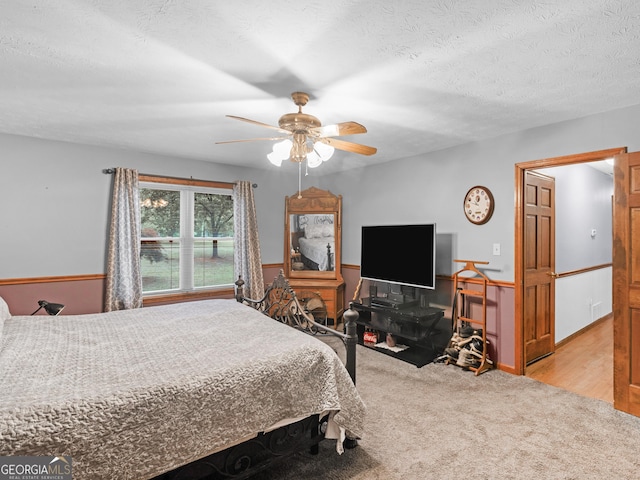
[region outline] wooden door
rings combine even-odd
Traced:
[[[614,172],[613,249],[613,299],[614,321],[614,408],[640,417],[640,151],[616,156]]]
[[[523,300],[523,329],[525,356],[526,365],[555,351],[554,287],[555,251],[555,184],[553,178],[531,171],[525,171],[524,185],[523,279],[524,283]]]

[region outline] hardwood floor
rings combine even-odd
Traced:
[[[613,404],[613,316],[609,315],[593,324],[575,337],[557,347],[555,353],[530,365],[526,369],[526,376],[548,384],[562,388],[584,396],[603,400]]]

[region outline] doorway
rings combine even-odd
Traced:
[[[613,404],[613,315],[611,314],[597,321],[567,341],[561,341],[556,347],[555,353],[526,367],[526,376],[544,383],[587,397],[598,399]]]
[[[612,149],[554,158],[516,164],[516,239],[515,243],[516,247],[515,271],[516,289],[515,295],[516,305],[516,373],[525,374],[527,360],[525,326],[525,316],[531,314],[527,309],[526,295],[524,289],[525,282],[524,259],[526,258],[524,248],[525,214],[526,172],[552,167],[564,166],[603,160],[625,152],[627,148]]]

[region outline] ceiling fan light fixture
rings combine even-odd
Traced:
[[[318,155],[322,161],[326,161],[330,159],[335,152],[335,148],[320,141],[314,142],[314,150]]]
[[[289,138],[284,140],[273,145],[273,151],[281,155],[285,160],[289,156],[293,143]]]
[[[277,167],[280,167],[282,163],[283,159],[276,154],[275,152],[270,152],[272,153],[267,154],[267,157],[271,164],[272,164]]]
[[[266,156],[272,164],[276,166],[281,166],[283,160],[289,159],[293,143],[289,138],[284,140],[273,145],[272,152]]]
[[[321,165],[323,161],[319,155],[314,151],[313,151],[308,154],[307,155],[307,165],[311,168],[315,168]]]
[[[331,158],[335,150],[335,148],[320,141],[316,141],[313,145],[312,151],[307,154],[307,163],[310,168],[315,168],[319,166],[324,162]]]

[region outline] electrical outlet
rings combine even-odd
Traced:
[[[501,247],[499,243],[494,243],[493,246],[493,254],[494,256],[498,256],[501,255]]]

